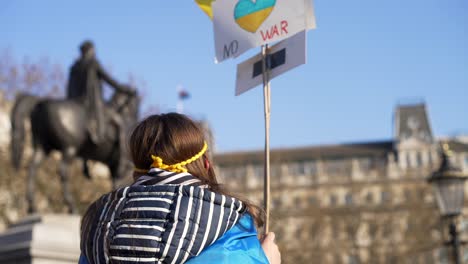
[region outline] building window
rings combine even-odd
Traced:
[[[307,175],[316,175],[317,173],[317,165],[316,161],[306,161],[308,162],[304,162],[305,171]]]
[[[433,254],[426,253],[424,259],[424,263],[434,263],[434,259],[432,255]]]
[[[359,160],[359,166],[361,171],[363,172],[367,172],[373,169],[373,163],[371,158],[364,158]]]
[[[296,196],[294,199],[295,206],[300,207],[302,207],[302,202],[300,197]]]
[[[377,234],[378,228],[377,224],[376,224],[372,222],[373,223],[369,223],[369,235],[372,237],[370,238],[375,238]]]
[[[345,199],[345,203],[348,207],[349,206],[353,205],[353,195],[351,193],[347,193],[349,194],[346,194]]]
[[[352,165],[350,161],[342,159],[338,159],[334,160],[328,160],[324,162],[327,175],[331,177],[339,177],[337,178],[349,176],[351,171],[352,171]]]
[[[413,231],[416,225],[413,219],[409,218],[411,219],[407,219],[406,224],[406,232],[408,233]]]
[[[326,166],[327,172],[329,175],[337,175],[342,173],[344,169],[344,164],[343,160],[330,160],[326,162]]]
[[[320,226],[314,223],[312,223],[309,227],[309,232],[312,239],[317,239],[315,238],[319,237]]]
[[[252,168],[253,176],[258,179],[262,179],[264,176],[264,166],[262,165],[252,165]]]
[[[445,248],[440,249],[439,252],[439,262],[442,263],[448,263],[449,261],[449,255],[447,249],[448,251],[448,249],[444,247]]]
[[[411,168],[412,167],[411,156],[410,158],[410,153],[405,153],[406,162],[406,166],[407,168]]]
[[[220,177],[224,177],[228,176],[228,172],[229,168],[228,167],[219,166],[217,167],[218,171],[219,175],[220,173]]]
[[[348,257],[348,264],[358,264],[360,263],[359,259],[356,255],[352,255]]]
[[[418,167],[422,167],[423,163],[422,159],[422,155],[421,152],[417,152],[416,157],[416,166]]]
[[[282,202],[280,198],[274,198],[272,202],[273,202],[272,205],[273,208],[280,208],[282,206]]]
[[[399,263],[398,260],[398,258],[394,256],[388,255],[387,254],[385,263],[388,264],[395,264]],[[414,263],[418,263],[416,262],[411,262]]]
[[[314,161],[298,161],[300,162],[296,162],[288,164],[288,171],[290,175],[299,176],[311,175],[315,175],[317,173],[317,169],[316,162]]]
[[[468,230],[468,219],[466,220],[462,220],[460,223],[460,230]]]
[[[278,239],[278,240],[282,241],[280,240],[284,239],[284,233],[282,228],[280,228],[276,227],[275,230],[275,235],[277,235]]]
[[[389,238],[392,234],[392,228],[391,223],[387,223],[383,225],[383,235],[385,238]]]
[[[271,177],[274,178],[279,178],[281,175],[281,165],[271,165],[271,169],[270,167],[271,172],[269,173],[271,173]]]
[[[296,230],[295,231],[296,235],[295,233],[295,237],[300,239],[304,234],[303,228],[299,225],[298,225]]]
[[[234,179],[238,179],[244,177],[246,173],[245,167],[241,166],[237,166],[239,167],[220,167],[220,171],[223,176],[224,179],[227,180]]]
[[[390,202],[391,198],[391,196],[389,192],[387,191],[382,191],[381,194],[381,202],[385,204]]]
[[[289,175],[297,176],[301,176],[305,175],[305,170],[303,162],[296,162],[288,164],[288,169]]]
[[[309,199],[309,204],[312,205],[317,205],[318,203],[317,198],[314,196],[310,196]]]
[[[353,226],[353,224],[351,224],[347,226],[346,229],[347,234],[350,241],[354,241],[356,238],[357,233],[359,226]]]
[[[418,199],[420,199],[420,201],[424,201],[426,195],[426,191],[424,189],[420,189],[419,191],[418,189]]]
[[[333,260],[332,263],[341,263],[341,260],[340,255],[336,254],[334,254],[332,260]]]
[[[233,177],[240,178],[244,178],[246,176],[247,172],[246,167],[242,166],[234,168],[234,174],[235,176]]]
[[[366,199],[365,197],[367,203],[373,203],[373,194],[372,192],[368,192],[366,195]]]
[[[410,201],[411,201],[412,193],[411,195],[411,190],[407,189],[405,189],[404,192],[404,197],[407,202]]]
[[[338,199],[336,195],[331,195],[330,198],[330,204],[331,206],[335,206],[337,205]]]
[[[464,163],[465,167],[468,167],[468,154],[465,154],[464,162],[465,164]]]

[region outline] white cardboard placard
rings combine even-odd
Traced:
[[[285,59],[284,63],[270,70],[270,80],[294,68],[306,63],[306,32],[302,31],[292,37],[282,41],[273,46],[269,50],[269,54],[275,54],[279,52],[285,52]],[[262,61],[262,55],[261,53],[239,64],[237,68],[236,88],[235,95],[237,96],[263,83],[262,74],[254,76],[254,65],[257,63]]]
[[[229,58],[237,57],[248,50],[262,45],[288,38],[300,32],[308,29],[315,28],[315,18],[313,15],[313,8],[310,0],[240,0],[236,1],[232,0],[216,0],[212,5],[214,15],[213,20],[215,44],[216,61],[221,62]]]

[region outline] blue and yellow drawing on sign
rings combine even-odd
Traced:
[[[268,17],[273,10],[277,0],[257,0],[255,3],[250,0],[239,0],[234,10],[234,17],[236,22],[240,27],[249,32],[255,33],[262,24]]]

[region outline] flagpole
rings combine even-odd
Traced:
[[[265,154],[264,175],[264,207],[266,216],[265,221],[265,234],[269,233],[270,211],[270,114],[271,116],[270,108],[271,104],[270,95],[270,76],[269,63],[267,59],[268,53],[268,44],[262,46],[262,68],[263,86],[264,104],[265,126]]]
[[[179,98],[178,97],[176,108],[177,113],[182,114],[183,114],[184,109],[183,100]]]
[[[181,93],[184,91],[182,85],[178,85],[177,87],[176,85],[177,99],[176,108],[176,112],[180,114],[183,114],[184,108],[184,101],[183,103],[184,97],[183,99]]]

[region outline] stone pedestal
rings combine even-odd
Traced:
[[[80,216],[70,215],[60,215],[50,214],[48,215],[37,215],[29,216],[17,223],[9,227],[5,232],[0,234],[0,263],[5,264],[66,264],[77,263],[80,255],[79,243],[80,239]]]

